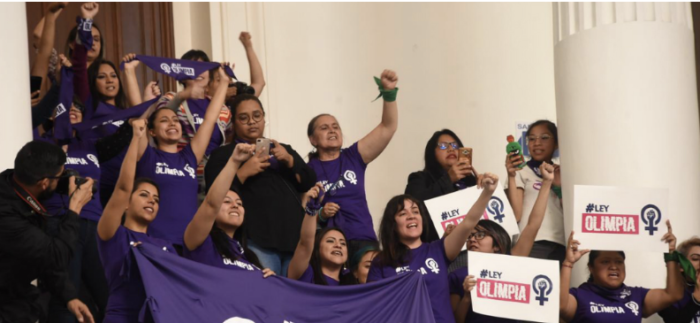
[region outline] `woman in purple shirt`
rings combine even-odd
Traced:
[[[141,243],[147,243],[152,244],[168,252],[176,253],[171,244],[167,241],[151,237],[147,232],[150,224],[155,219],[159,209],[160,192],[158,186],[154,181],[144,178],[134,179],[136,171],[137,156],[141,139],[146,137],[146,126],[144,120],[139,119],[132,122],[133,132],[133,138],[125,156],[115,190],[104,210],[97,227],[98,241],[98,247],[110,290],[110,294],[103,323],[127,323],[139,321],[139,313],[146,300],[146,295],[139,271],[130,254],[130,248]]]
[[[228,84],[221,83],[211,101],[199,130],[193,138],[190,144],[178,152],[178,142],[182,135],[182,129],[178,116],[172,109],[158,109],[148,118],[148,133],[155,140],[156,148],[150,146],[146,137],[140,138],[138,167],[137,176],[150,178],[161,187],[163,200],[161,216],[153,222],[150,228],[152,236],[169,241],[175,245],[176,249],[181,253],[185,229],[197,210],[198,206],[197,196],[198,184],[196,177],[196,168],[203,157],[222,107]],[[225,76],[223,67],[217,71]]]
[[[333,286],[354,284],[354,280],[351,275],[343,272],[344,267],[348,257],[348,250],[346,236],[341,229],[328,227],[317,231],[317,217],[319,210],[322,187],[320,183],[308,191],[303,197],[302,204],[306,206],[306,215],[302,223],[299,242],[289,265],[287,273],[288,278],[315,284]]]
[[[260,270],[261,266],[256,255],[247,248],[246,240],[240,229],[244,222],[245,210],[238,194],[229,188],[241,163],[249,159],[255,148],[255,145],[238,144],[227,164],[221,171],[212,185],[204,201],[187,227],[184,234],[184,257],[202,263],[222,268],[240,270]],[[275,274],[270,269],[266,268],[262,271],[265,278]]]
[[[319,215],[319,219],[323,222],[327,222],[326,227],[338,227],[346,233],[351,254],[365,246],[377,242],[372,220],[367,203],[365,188],[365,173],[367,165],[378,157],[388,145],[397,129],[398,123],[398,111],[395,92],[398,79],[396,73],[390,70],[384,70],[381,76],[380,90],[394,94],[384,97],[383,113],[381,123],[363,138],[346,149],[342,149],[343,141],[342,131],[335,117],[328,114],[322,114],[313,118],[308,125],[307,134],[311,144],[315,147],[316,152],[309,154],[308,166],[315,171],[317,178],[323,185],[328,194],[325,195],[325,203]]]
[[[589,280],[578,287],[569,289],[573,265],[590,250],[578,250],[580,243],[573,239],[573,230],[569,236],[566,254],[566,258],[561,268],[560,295],[560,318],[567,322],[626,323],[637,323],[659,311],[670,306],[681,299],[683,295],[683,282],[678,263],[674,261],[667,262],[667,285],[665,289],[651,289],[625,286],[624,281],[626,276],[625,255],[623,251],[592,251],[589,257],[588,268],[591,274]],[[675,251],[676,237],[672,234],[671,224],[667,220],[668,233],[661,238],[669,244],[669,253]]]
[[[539,168],[543,178],[543,184],[527,223],[515,244],[511,247],[511,236],[496,222],[488,220],[479,220],[478,224],[467,240],[467,247],[468,251],[476,252],[495,253],[527,257],[532,249],[536,236],[544,219],[548,196],[554,176],[554,166],[543,162]],[[471,304],[471,296],[470,292],[476,284],[475,275],[468,275],[468,267],[460,267],[449,274],[450,288],[450,298],[456,322],[491,322],[495,323],[518,322],[513,320],[474,313]]]
[[[391,199],[387,205],[380,226],[380,238],[383,249],[373,262],[368,275],[368,282],[416,271],[424,275],[425,282],[428,290],[436,322],[455,322],[450,304],[447,267],[456,258],[471,232],[483,214],[490,199],[498,183],[498,176],[486,172],[478,180],[477,185],[484,188],[480,196],[470,209],[461,223],[455,227],[449,235],[441,239],[425,244],[421,239],[423,229],[427,224],[428,218],[422,216],[420,201],[407,195],[400,195]]]

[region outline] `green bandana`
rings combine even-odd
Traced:
[[[381,79],[376,77],[374,77],[374,79],[378,86],[380,93],[375,100],[371,101],[373,102],[380,98],[381,97],[383,97],[384,101],[389,102],[393,102],[396,100],[398,89],[398,87],[392,90],[385,90],[382,85],[381,83]]]

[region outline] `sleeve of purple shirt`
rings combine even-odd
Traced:
[[[221,261],[221,256],[217,253],[212,240],[210,236],[207,236],[203,243],[198,247],[191,251],[186,247],[183,248],[183,257],[192,260],[196,262],[214,266],[217,261]]]
[[[359,165],[362,165],[363,170],[366,170],[367,166],[359,152],[358,146],[358,142],[356,142],[345,150],[348,157],[348,158],[352,159],[358,162]]]
[[[314,275],[313,268],[309,265],[302,275],[296,280],[303,282],[313,283],[314,281]]]
[[[378,281],[384,278],[382,276],[382,268],[379,264],[378,260],[375,258],[372,262],[368,274],[367,278],[367,282],[371,282]]]

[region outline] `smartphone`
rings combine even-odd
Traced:
[[[34,76],[30,76],[30,87],[31,93],[35,92],[41,89],[42,79],[42,77]]]
[[[458,159],[460,162],[465,161],[470,165],[472,165],[473,155],[473,150],[472,148],[462,147],[463,148],[459,148],[459,154]]]
[[[260,155],[266,158],[269,158],[269,152],[271,145],[270,139],[264,138],[260,138],[256,139],[256,148],[255,150],[256,154],[261,150],[259,149],[265,148],[265,151]]]

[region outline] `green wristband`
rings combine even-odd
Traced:
[[[552,184],[551,189],[561,200],[562,196],[562,191],[561,187],[553,185]]]
[[[322,215],[322,211],[323,207],[321,207],[318,212],[318,218],[320,223],[324,223],[327,222],[327,218],[326,220]]]
[[[384,101],[389,102],[393,102],[396,100],[398,89],[398,87],[393,89],[394,90],[385,90],[382,85],[381,83],[381,79],[374,77],[374,79],[378,86],[380,93],[372,102],[373,102],[380,98],[381,97],[383,97]]]
[[[678,262],[679,262],[679,258],[677,253],[675,252],[671,253],[664,253],[664,261],[667,262],[673,261]]]

